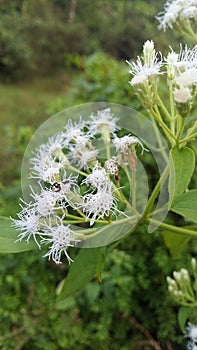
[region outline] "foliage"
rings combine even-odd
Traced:
[[[13,76],[13,78],[23,78],[27,71],[33,68],[32,55],[32,51],[27,42],[24,33],[25,32],[21,33],[24,26],[24,22],[17,13],[13,15],[4,15],[1,20],[0,27],[0,69],[1,77],[6,78],[9,76]]]
[[[152,335],[165,349],[165,342],[168,338],[173,344],[173,350],[181,349],[182,337],[179,330],[176,326],[177,321],[176,308],[172,308],[171,300],[168,295],[165,280],[166,275],[170,273],[173,268],[178,268],[189,260],[185,252],[179,260],[173,261],[163,245],[161,237],[148,235],[142,229],[121,244],[119,250],[115,249],[108,254],[101,284],[94,281],[90,282],[82,291],[76,295],[54,304],[55,287],[65,274],[67,269],[64,264],[57,268],[53,263],[49,263],[41,257],[41,253],[37,249],[33,254],[29,252],[17,255],[0,256],[1,266],[0,284],[1,288],[1,299],[0,314],[1,330],[0,345],[3,350],[7,350],[11,348],[28,349],[32,348],[36,350],[45,349],[90,349],[96,346],[101,349],[109,348],[115,350],[121,347],[126,350],[132,348],[140,348],[138,344],[143,340],[148,347],[149,341],[136,327],[138,323],[142,324]],[[142,313],[142,307],[147,311]]]
[[[49,105],[47,109],[48,113],[52,114],[61,110],[68,106],[68,104],[78,104],[86,102],[107,101],[126,105],[129,107],[135,108],[139,107],[139,103],[133,97],[131,89],[128,83],[128,71],[126,63],[118,61],[108,54],[103,52],[98,52],[94,54],[87,57],[88,58],[69,55],[68,59],[71,65],[76,66],[79,72],[71,84],[71,86],[65,97],[61,97],[54,100]]]
[[[156,20],[151,20],[158,11],[158,2],[151,0],[147,5],[147,1],[131,1],[129,0],[112,2],[109,0],[100,0],[95,3],[90,0],[77,1],[74,17],[70,20],[71,1],[64,2],[60,1],[38,0],[15,0],[3,2],[0,6],[1,21],[0,28],[0,74],[3,79],[13,78],[22,79],[33,74],[52,74],[53,72],[65,67],[65,54],[79,54],[86,55],[91,54],[97,50],[106,51],[117,58],[129,58],[138,52],[143,42],[148,38],[152,37],[154,29],[156,25]],[[159,33],[157,40],[160,47],[167,46],[165,36]]]
[[[197,204],[196,199],[196,178],[194,172],[194,157],[197,153],[189,123],[193,127],[195,115],[185,124],[190,148],[185,147],[184,141],[180,150],[177,146],[179,139],[171,151],[170,175],[169,188],[171,213],[163,229],[154,235],[146,233],[147,227],[143,224],[128,238],[119,244],[119,251],[115,245],[107,248],[105,258],[105,269],[102,275],[100,269],[103,264],[103,250],[101,256],[95,254],[96,260],[92,265],[93,251],[89,250],[87,256],[84,249],[78,255],[78,250],[72,251],[75,261],[70,270],[64,265],[57,267],[42,258],[40,251],[36,250],[17,255],[1,255],[0,298],[0,319],[1,327],[0,346],[2,350],[17,349],[70,349],[91,349],[95,347],[102,349],[138,349],[151,347],[150,338],[146,339],[147,329],[162,348],[185,349],[183,338],[177,325],[177,306],[173,307],[167,290],[166,277],[173,270],[187,266],[191,255],[196,255],[196,244],[190,237],[190,233],[196,236],[196,225],[188,224],[188,220],[196,221]],[[82,56],[101,46],[117,57],[129,57],[138,50],[144,38],[152,29],[150,21],[159,2],[151,1],[149,5],[144,1],[118,1],[111,6],[112,2],[101,0],[97,2],[95,14],[92,10],[93,1],[84,0],[84,8],[80,1],[77,6],[75,20],[64,26],[65,19],[60,12],[62,8],[69,14],[69,2],[55,0],[51,1],[22,1],[17,0],[0,7],[3,17],[0,39],[0,45],[3,55],[0,60],[2,76],[21,77],[31,70],[49,74],[54,69],[64,66],[66,60],[67,67],[73,66],[77,75],[66,97],[59,98],[50,104],[47,112],[53,113],[72,104],[88,101],[107,101],[124,104],[139,110],[139,104],[133,96],[128,83],[128,75],[126,65],[117,61],[108,54],[100,51],[87,57]],[[33,112],[30,126],[26,124],[16,130],[14,125],[3,128],[6,139],[5,153],[8,161],[1,164],[9,164],[10,177],[5,179],[6,169],[3,178],[4,185],[1,185],[1,215],[13,215],[16,211],[16,199],[20,193],[18,177],[19,173],[18,160],[22,155],[27,142],[39,120],[35,121]],[[180,325],[183,332],[188,316],[188,310],[181,308],[178,315]],[[152,182],[154,182],[154,164],[148,164]],[[100,282],[94,280],[85,285],[95,275]],[[186,231],[188,236],[180,236],[181,230]],[[25,119],[24,112],[21,108],[19,115]],[[83,269],[92,264],[83,276]],[[162,233],[167,250],[163,243],[162,237],[157,234]],[[139,22],[141,12],[145,20]],[[138,28],[137,21],[141,29],[138,37],[137,32]],[[74,283],[70,284],[71,277],[75,277]],[[86,35],[90,38],[87,46]],[[55,293],[59,294],[62,290],[56,301]],[[14,24],[9,29],[8,23]],[[169,231],[174,226],[175,232]],[[82,291],[78,292],[79,287],[83,287]],[[81,273],[77,280],[77,272]],[[165,39],[161,45],[165,46]]]

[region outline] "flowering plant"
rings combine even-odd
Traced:
[[[37,194],[30,185],[30,194],[31,200],[27,203],[22,200],[22,209],[18,216],[18,220],[13,219],[13,226],[20,231],[19,240],[25,238],[28,243],[32,236],[40,249],[42,244],[51,244],[47,256],[59,264],[61,260],[61,253],[64,252],[69,262],[72,261],[67,252],[68,246],[86,246],[87,241],[99,234],[90,228],[99,224],[110,225],[116,219],[121,219],[126,222],[129,214],[133,214],[131,219],[137,220],[135,185],[135,174],[137,165],[136,146],[140,146],[143,152],[144,147],[138,138],[130,135],[118,136],[117,118],[115,118],[111,112],[109,108],[98,111],[96,115],[91,115],[89,120],[85,121],[80,118],[76,123],[69,119],[63,131],[55,134],[49,138],[47,143],[40,145],[30,160],[31,165],[30,178],[35,179],[40,187]],[[132,204],[123,192],[123,187],[121,183],[123,175],[127,177],[128,182],[132,176]],[[94,146],[93,141],[102,140],[106,150],[106,160],[99,159],[99,149]],[[111,147],[116,155],[111,156]],[[77,226],[77,231],[72,229],[73,225]],[[106,243],[99,242],[98,246]],[[112,241],[118,238],[114,237]]]
[[[182,246],[192,239],[197,237],[197,193],[195,177],[197,124],[196,118],[197,66],[197,45],[190,48],[181,44],[177,53],[171,47],[166,57],[156,51],[153,40],[147,40],[144,45],[142,55],[135,61],[127,61],[131,77],[130,84],[144,107],[146,116],[142,116],[137,112],[111,105],[102,104],[90,104],[85,114],[82,106],[77,109],[78,115],[73,110],[61,114],[61,118],[55,116],[49,134],[45,135],[46,130],[42,128],[40,134],[45,140],[35,147],[34,138],[24,159],[22,178],[24,199],[21,200],[21,209],[17,219],[12,219],[12,229],[8,219],[2,219],[1,224],[4,231],[1,252],[16,252],[38,248],[48,248],[44,256],[58,264],[64,261],[64,254],[70,264],[74,261],[65,280],[58,287],[57,292],[60,300],[79,290],[95,276],[101,281],[105,256],[122,239],[127,237],[142,224],[147,224],[147,231],[152,232],[158,228],[163,233],[165,241],[172,254],[181,252]],[[188,1],[174,0],[166,3],[164,12],[158,16],[161,29],[177,26],[192,39],[196,39],[195,29],[197,13],[197,1]],[[189,297],[191,305],[196,307],[196,286],[192,285],[187,270],[182,268],[179,272],[174,273],[174,279],[168,276],[169,291],[177,302],[183,305]],[[148,154],[155,157],[159,172],[159,178],[150,192],[147,188],[149,174],[141,164]],[[180,216],[180,225],[172,225],[168,220],[164,221],[169,211]],[[190,325],[186,329],[191,340],[188,349],[196,340],[196,336],[191,338],[195,326]],[[73,247],[86,248],[81,250],[75,259],[72,255]],[[164,97],[161,93],[160,85],[165,87]],[[20,231],[16,242],[16,230]],[[59,130],[54,132],[57,124]],[[184,322],[190,315],[189,312]]]

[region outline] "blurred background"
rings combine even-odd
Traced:
[[[55,113],[65,108],[82,103],[97,101],[106,101],[123,104],[138,110],[142,109],[128,82],[130,78],[125,60],[133,58],[140,54],[144,41],[154,39],[157,49],[165,54],[170,45],[175,49],[179,48],[180,36],[175,32],[170,31],[165,33],[158,31],[155,16],[163,9],[164,1],[152,0],[96,0],[0,0],[0,118],[1,122],[0,135],[0,215],[16,217],[16,212],[20,211],[18,199],[21,195],[20,178],[21,163],[25,149],[35,130],[46,120]],[[67,263],[57,266],[42,258],[43,252],[36,251],[15,255],[0,255],[0,349],[5,350],[25,350],[92,349],[96,347],[101,350],[157,349],[158,342],[162,349],[184,349],[183,335],[177,325],[177,310],[167,294],[166,276],[189,260],[187,250],[178,259],[173,260],[164,245],[162,237],[156,234],[152,236],[146,234],[146,229],[142,227],[133,236],[123,243],[108,256],[102,284],[93,281],[80,293],[55,306],[55,290],[58,284],[64,277],[68,269]]]

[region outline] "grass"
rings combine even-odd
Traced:
[[[46,113],[47,106],[54,98],[65,95],[70,78],[68,78],[65,74],[61,75],[59,75],[52,77],[35,78],[28,82],[24,82],[5,84],[0,84],[0,119],[1,123],[0,134],[0,156],[1,160],[0,175],[0,182],[7,185],[7,184],[20,177],[20,165],[22,160],[22,156],[28,142],[33,132],[46,120],[51,116]]]

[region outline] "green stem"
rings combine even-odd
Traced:
[[[121,201],[128,207],[130,208],[131,212],[135,213],[133,214],[138,214],[137,210],[131,205],[124,195],[121,189],[121,187],[115,187],[115,184],[114,186],[116,189],[116,195],[120,200]],[[123,168],[127,176],[129,183],[131,182],[132,184],[132,180],[130,179],[130,175],[126,166]],[[120,186],[120,185],[119,181],[117,184]]]
[[[195,133],[194,134],[184,138],[179,141],[179,145],[180,144],[191,141],[192,140],[196,137],[197,137],[197,132]]]
[[[166,212],[166,209],[168,212],[168,210],[164,205],[162,208],[155,210],[154,210],[147,215],[147,217],[152,217],[153,213],[154,215],[162,212]],[[166,205],[167,207],[167,204]]]
[[[74,171],[74,172],[82,175],[86,177],[88,176],[88,174],[80,170],[69,164],[68,167],[69,169]]]
[[[158,94],[158,99],[159,105],[161,108],[166,117],[170,120],[172,120],[172,115],[171,116],[164,104],[162,100]],[[172,109],[171,108],[171,112],[172,114]],[[172,108],[171,104],[170,102],[170,105]]]
[[[136,221],[137,217],[138,216],[131,216],[133,217],[126,218],[119,220],[114,221],[110,223],[110,224],[114,226],[116,225],[120,225],[122,223],[129,222],[131,223]],[[95,231],[96,232],[89,235],[87,235],[86,240],[93,238],[97,236],[104,230],[107,228],[105,227],[101,227],[101,228]],[[134,226],[125,236],[124,234],[124,238],[128,236],[131,232],[132,230],[133,232]],[[88,230],[87,231],[88,233]]]
[[[154,225],[154,223],[157,227],[159,226],[163,229],[173,232],[188,236],[188,235],[190,236],[197,237],[197,231],[192,230],[184,228],[185,227],[179,227],[164,223],[161,223],[160,221],[153,219],[146,218],[146,220],[145,221]]]
[[[156,105],[156,110],[158,111],[154,111],[154,110],[152,107],[150,111],[155,118],[158,123],[162,128],[164,132],[166,135],[166,136],[172,145],[173,147],[175,143],[174,140],[176,140],[176,137],[175,136],[168,127],[163,121],[161,117],[158,109]]]
[[[75,215],[69,214],[68,214],[65,216],[72,219],[76,219],[76,220],[84,222],[84,217],[79,217]],[[86,219],[86,216],[85,217]]]
[[[145,218],[150,210],[152,208],[156,198],[160,190],[161,186],[165,181],[168,175],[169,168],[168,165],[167,165],[164,171],[156,185],[153,191],[150,196],[145,209],[143,213],[142,218]]]
[[[192,28],[189,20],[185,21],[184,20],[185,27],[187,31],[190,36],[190,38],[195,39],[193,40],[197,40],[197,36],[193,30],[193,28]]]
[[[194,33],[188,32],[185,30],[184,30],[180,27],[179,29],[182,34],[188,38],[196,41],[197,39],[197,37],[195,33],[193,32]]]
[[[166,152],[164,151],[164,147],[163,147],[161,139],[161,135],[159,131],[157,125],[156,127],[156,123],[151,113],[150,116],[152,122],[154,126],[154,130],[156,135],[156,137],[159,147],[159,149],[156,149],[161,153],[163,157],[167,164],[168,161],[168,158]]]
[[[184,306],[192,307],[192,308],[197,306],[197,302],[193,303],[181,302],[179,303]],[[175,299],[175,301],[176,301],[176,300]]]
[[[183,132],[185,124],[185,118],[183,118],[180,116],[178,116],[179,124],[179,130],[177,130],[177,143],[179,143],[180,138]]]
[[[173,83],[171,79],[169,82],[169,94],[170,104],[171,118],[172,116],[171,120],[170,125],[172,133],[175,134],[175,120],[176,122],[175,113],[175,108],[174,104],[173,91]]]
[[[135,211],[136,209],[136,175],[135,171],[132,171],[131,188],[132,186],[132,205]]]

